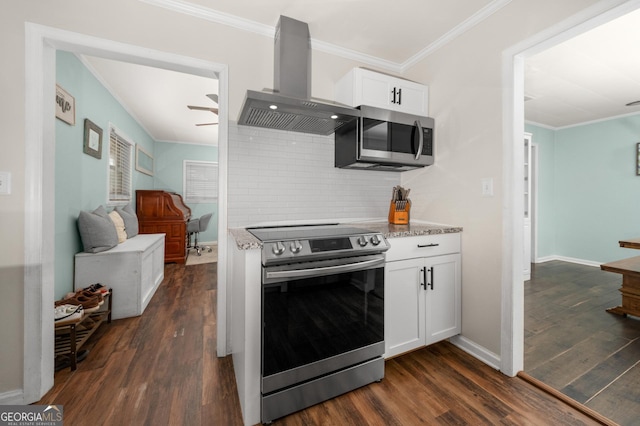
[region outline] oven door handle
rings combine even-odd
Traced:
[[[369,269],[378,266],[383,266],[385,262],[384,258],[380,259],[376,259],[342,265],[303,269],[299,269],[284,271],[266,271],[266,275],[265,278],[269,280],[275,279],[298,278],[311,277],[321,275],[328,275],[334,273],[338,273],[351,272],[364,269]]]

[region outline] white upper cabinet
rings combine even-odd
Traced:
[[[424,116],[428,116],[428,86],[362,68],[354,68],[336,83],[335,94],[335,101],[354,107],[365,105]]]

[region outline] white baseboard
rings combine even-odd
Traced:
[[[594,261],[586,260],[575,258],[560,256],[552,255],[554,256],[548,256],[536,259],[534,263],[542,263],[555,260],[584,265],[589,266],[599,267],[603,263]]]
[[[488,350],[482,346],[460,335],[449,338],[450,342],[464,351],[483,362],[489,366],[497,370],[500,370],[500,362],[501,364],[500,356]]]
[[[25,405],[23,389],[16,389],[6,392],[0,393],[0,405]]]

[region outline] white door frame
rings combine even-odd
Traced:
[[[531,239],[531,263],[537,263],[538,239],[538,177],[539,145],[535,143],[531,143],[530,173],[531,184],[530,197]]]
[[[25,173],[24,334],[24,361],[22,403],[26,404],[39,400],[53,385],[54,362],[53,309],[45,309],[54,302],[54,218],[52,214],[55,198],[54,172],[55,150],[55,113],[53,97],[55,90],[55,51],[62,50],[219,79],[219,203],[218,226],[219,234],[217,309],[217,355],[226,356],[226,311],[227,184],[228,144],[228,69],[227,65],[154,50],[26,22],[25,27]]]
[[[501,352],[500,370],[511,377],[524,369],[524,297],[522,275],[523,263],[523,189],[516,176],[522,176],[524,170],[523,159],[524,115],[524,62],[526,57],[534,55],[616,18],[640,8],[640,0],[602,0],[590,7],[504,51],[502,60],[503,96],[503,210],[504,214],[503,227],[502,261]]]

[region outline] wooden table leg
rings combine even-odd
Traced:
[[[607,312],[624,316],[631,315],[640,317],[640,279],[636,276],[625,274],[623,274],[622,286],[619,290],[622,296],[622,304],[619,306],[607,309]]]

